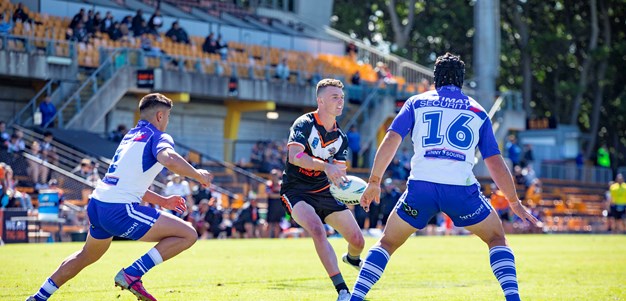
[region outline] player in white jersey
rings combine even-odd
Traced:
[[[60,266],[44,283],[36,294],[28,297],[27,301],[36,301],[47,300],[57,289],[75,276],[87,266],[95,262],[107,251],[114,236],[122,237],[149,242],[158,242],[156,246],[128,267],[119,271],[115,278],[115,285],[129,290],[141,300],[157,300],[143,288],[141,277],[154,266],[177,255],[194,244],[197,239],[197,233],[191,225],[166,212],[140,205],[141,200],[183,213],[187,208],[182,196],[162,196],[147,189],[164,166],[175,173],[193,178],[206,186],[210,185],[212,176],[208,171],[195,169],[173,150],[173,139],[164,132],[167,127],[172,106],[172,101],[161,94],[155,93],[147,95],[140,100],[139,109],[141,118],[136,127],[127,133],[117,149],[107,173],[97,186],[90,198],[88,209],[90,228],[84,247],[64,260]]]
[[[464,63],[456,56],[449,53],[437,58],[434,71],[436,89],[410,98],[405,104],[394,120],[377,152],[367,187],[360,201],[363,208],[367,211],[372,200],[379,202],[381,189],[380,182],[383,173],[393,158],[404,136],[410,133],[415,152],[411,162],[411,171],[407,184],[407,189],[398,202],[387,223],[380,241],[370,249],[353,290],[352,301],[362,301],[374,283],[379,280],[391,255],[418,229],[424,228],[431,217],[441,211],[447,214],[457,226],[464,227],[481,238],[488,246],[492,269],[503,290],[506,300],[520,300],[513,253],[507,244],[501,222],[488,201],[482,194],[478,183],[472,172],[476,147],[478,147],[493,179],[509,200],[512,211],[524,220],[539,226],[539,221],[527,211],[516,195],[513,179],[500,154],[493,132],[490,120],[482,107],[474,100],[461,92],[464,75]]]

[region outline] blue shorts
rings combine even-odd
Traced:
[[[160,212],[154,208],[146,206],[142,206],[138,203],[126,204],[128,203],[108,203],[99,201],[91,197],[87,209],[87,211],[90,222],[89,234],[96,239],[107,239],[113,236],[128,238],[134,240],[138,240],[142,237],[149,231],[160,215]]]
[[[474,225],[484,220],[490,213],[493,209],[490,203],[481,192],[478,184],[467,186],[440,184],[423,181],[417,181],[411,180],[407,182],[407,188],[397,203],[394,209],[401,219],[405,221],[415,228],[420,229],[424,228],[432,217],[439,212],[444,212],[450,217],[456,226],[462,227]]]

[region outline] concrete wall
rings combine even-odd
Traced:
[[[68,80],[76,80],[76,67],[74,64],[70,65],[61,65],[49,64],[47,61],[46,56],[42,55],[8,51],[2,50],[0,53],[0,75],[21,77],[46,80],[50,78]]]

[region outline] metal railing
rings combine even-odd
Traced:
[[[38,102],[43,95],[48,96],[52,95],[52,86],[59,83],[55,80],[49,80],[43,88],[39,90],[39,92],[17,113],[13,119],[9,121],[7,125],[10,126],[14,124],[23,125],[32,125],[33,117],[38,108]]]
[[[593,166],[579,166],[569,163],[550,163],[542,162],[540,165],[540,177],[545,178],[568,180],[595,183],[601,183],[605,184],[613,180],[612,171],[610,168],[597,167]]]

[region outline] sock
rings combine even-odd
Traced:
[[[339,273],[335,275],[330,277],[333,284],[338,293],[342,290],[344,290],[349,291],[349,290],[343,278],[341,273]]]
[[[348,253],[347,256],[347,260],[350,264],[358,266],[360,264],[361,260],[359,255],[355,256],[353,256]]]
[[[370,249],[361,269],[356,282],[354,286],[351,301],[362,301],[373,285],[380,279],[389,260],[390,256],[386,250],[379,246]]]
[[[516,274],[516,270],[513,252],[508,246],[497,246],[490,249],[490,263],[493,272],[499,282],[507,301],[519,301],[520,299]]]
[[[52,294],[58,290],[58,286],[51,280],[53,279],[48,278],[42,285],[37,294],[34,295],[35,300],[39,301],[43,301],[48,300],[48,299]]]
[[[159,252],[154,247],[150,250],[130,266],[123,270],[129,275],[137,277],[141,277],[142,276],[155,266],[163,262],[163,260]]]

